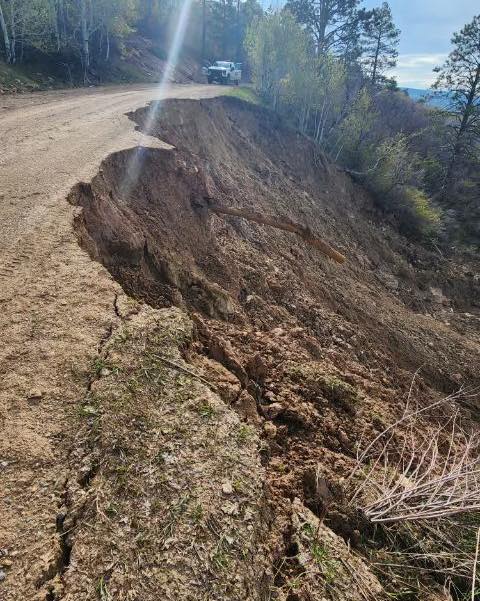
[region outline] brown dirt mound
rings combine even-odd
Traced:
[[[370,198],[344,174],[328,163],[308,140],[288,128],[272,113],[228,98],[203,101],[169,101],[164,104],[154,132],[175,150],[141,150],[142,177],[134,186],[125,186],[125,174],[136,150],[118,153],[107,159],[91,185],[77,186],[69,201],[84,207],[76,223],[80,244],[107,267],[128,294],[157,308],[176,306],[189,313],[195,324],[194,340],[184,351],[184,357],[218,390],[224,400],[264,436],[261,452],[275,520],[263,542],[268,541],[275,567],[269,598],[295,599],[348,598],[330,581],[332,569],[341,581],[337,563],[346,559],[323,554],[317,561],[319,579],[312,579],[309,571],[298,566],[298,536],[295,532],[295,503],[302,502],[338,534],[365,555],[374,535],[359,515],[343,510],[343,481],[355,463],[355,443],[363,436],[374,436],[401,413],[414,371],[422,367],[414,391],[417,403],[425,403],[462,385],[480,385],[479,308],[479,281],[474,271],[407,242],[387,226],[381,225]],[[290,234],[234,218],[216,215],[205,209],[210,197],[220,204],[283,216],[303,225],[348,256],[346,265],[338,266]],[[373,581],[354,598],[382,598]],[[147,112],[142,110],[131,116],[142,128]],[[477,407],[462,407],[465,416],[477,418]],[[327,492],[320,494],[317,485],[319,472]]]

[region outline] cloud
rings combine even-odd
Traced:
[[[398,83],[401,87],[423,88],[429,88],[434,81],[436,77],[432,70],[437,66],[441,65],[445,60],[447,55],[442,53],[425,53],[421,54],[400,54],[397,61],[397,65],[390,73],[397,79]]]

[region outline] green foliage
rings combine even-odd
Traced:
[[[250,87],[232,87],[230,88],[226,88],[225,95],[233,96],[251,104],[259,105],[262,104],[262,100],[255,91],[255,90]]]
[[[480,240],[480,209],[478,203],[480,186],[480,15],[453,38],[456,47],[442,71],[438,86],[455,90],[452,112],[434,111],[407,98],[385,74],[396,62],[399,31],[394,25],[390,8],[386,2],[372,11],[358,10],[358,3],[299,0],[290,0],[282,12],[270,12],[254,21],[247,33],[246,46],[256,90],[262,99],[303,133],[316,142],[332,159],[346,167],[354,177],[366,184],[374,194],[378,205],[406,235],[425,240],[449,235],[460,237],[457,225],[461,221],[461,231],[467,239]],[[456,208],[449,222],[440,208],[442,203]],[[343,51],[334,42],[336,26],[343,32]],[[362,43],[353,51],[359,35]],[[321,10],[326,21],[319,22]]]
[[[345,118],[339,126],[335,144],[332,149],[335,149],[335,160],[339,160],[342,156],[345,163],[351,166],[359,166],[365,159],[365,154],[363,148],[368,139],[374,123],[378,116],[373,105],[370,93],[367,88],[362,88],[358,93],[351,106]]]
[[[396,217],[399,228],[402,233],[421,239],[430,239],[438,236],[442,227],[441,211],[434,207],[426,194],[421,188],[423,180],[422,162],[418,155],[410,150],[408,138],[404,134],[399,134],[393,138],[389,138],[379,145],[375,153],[376,167],[366,177],[366,184],[374,194],[381,208]]]
[[[332,558],[328,549],[318,541],[314,540],[312,543],[311,548],[312,557],[319,567],[325,580],[329,585],[334,583],[340,566],[338,561]]]
[[[282,12],[270,13],[256,19],[248,29],[245,42],[249,57],[252,73],[252,78],[257,90],[263,98],[277,108],[281,99],[282,89],[286,87],[296,71],[307,65],[307,52],[308,38],[302,29],[289,12],[283,10]]]
[[[411,206],[414,214],[418,220],[421,229],[422,235],[428,238],[433,238],[438,236],[442,223],[442,213],[440,209],[433,206],[431,202],[424,192],[416,188],[406,188],[405,192],[407,200]]]
[[[288,11],[277,13],[270,13],[254,22],[247,33],[246,44],[252,71],[252,78],[259,95],[276,110],[287,116],[300,131],[312,137],[320,143],[325,143],[345,105],[346,68],[343,62],[330,55],[314,56],[308,36],[305,31]]]

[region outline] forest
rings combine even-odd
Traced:
[[[451,53],[445,63],[437,68],[437,79],[431,94],[448,92],[448,103],[445,109],[436,109],[424,102],[413,102],[388,74],[396,62],[401,32],[396,28],[388,2],[367,12],[357,0],[333,1],[289,0],[283,11],[267,14],[249,29],[246,41],[256,87],[267,103],[290,120],[302,132],[313,139],[336,162],[341,164],[370,189],[380,208],[406,234],[420,239],[478,246],[480,237],[480,15],[453,36]]]
[[[361,0],[288,0],[281,10],[264,10],[257,0],[195,0],[191,3],[184,52],[201,66],[219,58],[243,62],[245,78],[251,80],[259,101],[280,114],[371,191],[381,211],[405,234],[432,244],[479,246],[480,235],[480,15],[452,35],[450,55],[443,65],[437,65],[437,80],[431,94],[448,92],[448,106],[440,109],[423,102],[413,102],[389,74],[396,63],[401,32],[397,28],[387,1],[368,11]],[[172,32],[182,4],[175,0],[0,0],[0,53],[9,65],[27,64],[42,55],[55,63],[71,86],[94,83],[99,73],[107,73],[113,56],[128,54],[132,35],[141,35],[153,41],[154,52],[166,59]]]

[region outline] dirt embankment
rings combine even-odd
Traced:
[[[80,60],[71,60],[71,57],[45,53],[39,50],[30,49],[24,62],[9,66],[0,59],[0,95],[21,94],[44,90],[69,89],[85,86],[84,74]],[[106,61],[100,60],[88,73],[88,87],[110,84],[159,83],[166,68],[168,53],[149,39],[135,33],[125,39],[122,52],[115,48],[110,59]],[[175,69],[171,78],[174,83],[204,83],[205,79],[201,72],[201,67],[194,58],[184,55]]]
[[[166,489],[176,497],[169,505],[185,538],[163,533],[162,544],[147,567],[127,554],[125,544],[143,544],[148,556],[158,539],[138,540],[165,519],[165,506],[157,513],[144,510],[150,525],[129,522],[128,542],[117,523],[139,513],[136,504],[153,502],[147,483],[159,480],[150,458],[137,470],[131,457],[140,452],[136,433],[157,431],[161,418],[142,379],[125,356],[107,355],[106,376],[117,375],[123,394],[120,416],[135,421],[128,408],[135,408],[136,390],[149,399],[130,431],[119,425],[123,443],[109,439],[115,414],[105,385],[89,411],[104,417],[95,445],[102,458],[95,480],[97,509],[76,528],[71,566],[64,581],[68,599],[86,599],[93,580],[120,598],[154,599],[156,590],[167,591],[165,598],[254,599],[380,599],[400,585],[388,574],[381,585],[367,565],[367,558],[387,544],[388,536],[373,530],[357,512],[343,506],[343,483],[354,465],[357,441],[372,438],[402,413],[414,371],[421,368],[413,392],[420,406],[460,387],[480,385],[480,283],[474,270],[407,242],[382,223],[366,193],[327,161],[306,139],[289,129],[271,113],[230,98],[201,101],[166,101],[154,133],[176,148],[122,152],[110,156],[91,185],[78,185],[69,200],[83,208],[76,223],[80,244],[114,276],[128,294],[159,309],[175,306],[195,324],[191,333],[178,342],[181,354],[166,355],[201,378],[244,421],[222,416],[225,410],[193,388],[186,391],[177,410],[186,414],[183,430],[175,417],[168,425],[181,434],[162,433],[167,450],[158,463],[166,463]],[[207,209],[211,199],[222,205],[282,216],[304,225],[348,257],[344,266],[336,265],[293,235],[233,217],[217,215]],[[157,360],[150,364],[162,407],[176,404]],[[192,452],[191,443],[213,454],[234,455],[234,467],[245,466],[237,477],[226,460],[208,469],[208,456]],[[129,186],[125,179],[132,161],[142,161],[142,178]],[[134,470],[127,489],[115,490],[119,470]],[[149,356],[162,356],[162,341],[140,343]],[[474,423],[478,418],[477,406],[463,404],[462,415]],[[211,443],[208,422],[215,419],[219,447]],[[142,109],[131,116],[141,129],[148,112]],[[200,498],[197,518],[201,534],[192,525],[196,494]],[[232,573],[241,578],[233,588],[224,588]],[[168,465],[177,461],[176,483]],[[217,584],[205,590],[205,574]],[[195,474],[195,486],[187,474],[189,464]],[[200,550],[192,540],[205,535]],[[146,454],[153,453],[156,442],[149,441]],[[192,559],[184,565],[177,562],[186,555]]]

